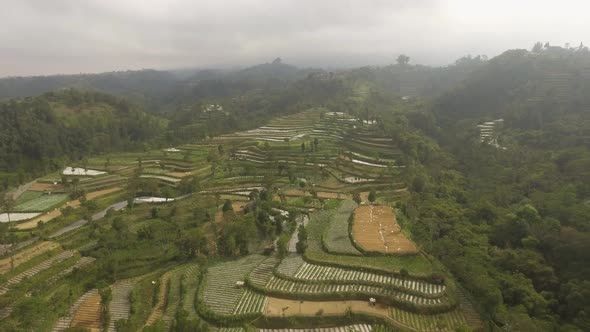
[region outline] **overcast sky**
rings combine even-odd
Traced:
[[[278,55],[286,62],[302,66],[342,66],[379,65],[392,63],[399,53],[409,54],[412,63],[445,65],[466,54],[485,54],[491,57],[511,48],[530,48],[537,40],[561,46],[568,42],[576,46],[590,37],[590,0],[485,0],[240,0],[0,0],[0,76],[92,72],[147,68],[162,69],[189,67],[193,68],[243,66],[272,61]]]

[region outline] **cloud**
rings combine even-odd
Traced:
[[[16,1],[0,0],[2,28],[0,32],[0,75],[21,75],[90,72],[146,68],[211,67],[245,65],[269,61],[278,55],[288,62],[301,65],[338,66],[391,63],[399,53],[409,54],[415,63],[446,64],[465,54],[483,54],[494,55],[508,48],[529,47],[537,40],[550,41],[554,44],[577,43],[590,32],[590,23],[582,16],[590,7],[583,1],[539,1],[528,0],[516,1],[500,0],[492,2],[460,0],[371,1],[367,0],[246,0],[223,1],[161,0],[55,0],[49,1],[27,0]]]

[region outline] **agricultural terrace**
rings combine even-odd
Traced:
[[[257,129],[225,135],[199,142],[143,152],[107,154],[85,160],[68,171],[50,174],[34,183],[16,201],[11,221],[26,213],[28,221],[16,224],[18,235],[32,242],[14,245],[14,256],[0,260],[0,265],[6,281],[0,291],[10,298],[0,309],[0,315],[12,323],[19,319],[10,313],[33,291],[49,303],[58,298],[60,317],[45,318],[58,331],[78,327],[98,330],[109,316],[108,330],[171,329],[178,313],[186,313],[189,319],[219,331],[246,331],[235,326],[253,325],[265,331],[287,332],[312,325],[320,332],[340,332],[350,328],[365,332],[377,327],[360,317],[374,317],[381,324],[404,330],[449,331],[465,323],[464,313],[458,310],[454,281],[434,262],[429,261],[403,234],[391,209],[385,206],[359,206],[352,199],[359,194],[365,202],[369,191],[377,191],[379,203],[402,200],[408,195],[398,162],[401,153],[393,139],[378,135],[373,121],[365,122],[343,113],[311,110],[274,119]],[[243,234],[221,240],[234,226],[246,222],[256,223],[260,237],[247,244],[251,255],[233,259],[216,257],[216,253]],[[306,220],[307,247],[302,255],[292,253],[280,258],[276,253],[259,254],[278,244],[277,237],[290,238],[293,253],[300,232],[295,231],[297,220]],[[96,290],[90,291],[81,285],[92,285],[105,268],[112,269],[117,280],[111,280],[112,298],[105,308]],[[64,201],[77,191],[83,191],[88,201],[102,194],[106,198],[84,205],[78,200]],[[46,234],[60,242],[38,242],[37,236]],[[301,214],[295,221],[283,215],[284,211]],[[79,269],[96,262],[89,274]],[[201,267],[196,264],[206,256],[210,263]],[[39,282],[39,288],[31,287],[26,278]],[[55,221],[33,230],[40,221]],[[106,213],[105,206],[117,207],[114,213]],[[72,208],[62,215],[59,205]],[[124,241],[132,241],[134,246],[123,247]],[[377,299],[377,305],[369,305],[369,298]],[[85,222],[87,216],[102,222]],[[136,204],[127,206],[129,196]],[[348,317],[351,312],[362,316]],[[107,306],[109,315],[102,315]]]
[[[326,251],[322,243],[322,238],[333,219],[336,212],[343,208],[341,204],[337,209],[317,211],[310,214],[310,221],[307,227],[308,233],[308,247],[304,254],[306,259],[313,263],[365,269],[370,269],[389,272],[399,272],[403,268],[409,271],[411,275],[425,277],[432,275],[436,269],[426,258],[421,255],[407,255],[401,256],[389,255],[367,256],[337,255]]]
[[[101,299],[100,295],[97,290],[93,290],[83,297],[83,301],[80,303],[78,308],[74,314],[71,321],[70,326],[72,328],[81,328],[88,329],[92,331],[99,331],[101,328]]]
[[[42,212],[61,204],[68,199],[68,194],[42,194],[38,196],[29,200],[24,200],[15,206],[14,210],[20,212]]]
[[[449,306],[448,299],[445,295],[443,286],[431,284],[414,280],[410,281],[398,279],[391,280],[375,274],[367,273],[360,271],[356,276],[354,270],[332,269],[326,266],[312,265],[304,265],[301,273],[290,278],[276,274],[273,275],[272,263],[258,265],[250,275],[250,285],[254,287],[259,291],[276,297],[313,300],[353,299],[375,297],[387,303],[393,303],[405,305],[418,310],[423,306],[442,311],[447,310]],[[428,291],[431,293],[420,292],[419,289]],[[347,276],[354,278],[346,280]],[[363,280],[357,282],[358,278]],[[414,290],[408,293],[407,290]]]
[[[352,200],[344,200],[339,207],[333,214],[330,223],[323,236],[323,241],[326,251],[335,254],[354,255],[358,256],[363,254],[352,244],[349,234],[349,222],[352,212],[358,205]]]
[[[337,283],[355,283],[367,285],[377,285],[388,288],[400,289],[409,292],[427,297],[438,296],[442,296],[447,288],[444,285],[436,284],[421,280],[409,280],[392,275],[331,266],[311,264],[306,262],[298,255],[291,255],[282,260],[277,269],[277,275],[294,280],[303,282],[314,283],[336,282]]]
[[[37,256],[39,256],[45,253],[59,248],[61,246],[57,243],[53,242],[45,241],[32,246],[11,256],[0,260],[0,273],[3,274],[13,269]]]
[[[413,242],[406,238],[397,222],[392,208],[388,206],[378,205],[365,205],[357,208],[354,212],[352,231],[353,241],[363,250],[367,252],[375,252],[387,254],[405,255],[410,254],[417,254],[419,251]]]
[[[265,301],[265,297],[242,286],[237,285],[238,282],[244,282],[248,274],[259,264],[265,259],[263,256],[252,255],[238,260],[218,264],[209,268],[204,278],[202,292],[199,292],[200,299],[207,309],[217,314],[226,315],[237,314],[256,313],[261,312]]]

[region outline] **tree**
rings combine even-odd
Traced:
[[[410,57],[406,55],[402,54],[400,54],[397,59],[397,61],[398,65],[402,66],[406,66],[409,62],[410,61]]]
[[[536,42],[533,47],[532,50],[532,52],[536,53],[540,53],[541,52],[543,48],[543,44],[540,42]]]
[[[287,234],[282,234],[277,241],[277,250],[279,257],[284,257],[287,255],[288,251],[288,246],[289,238]]]
[[[371,189],[371,190],[368,196],[368,200],[372,203],[374,203],[376,200],[376,193],[374,189]]]
[[[423,192],[426,184],[423,176],[417,176],[413,179],[412,184],[412,188],[414,192],[421,193]]]
[[[360,205],[362,201],[361,197],[359,192],[355,192],[354,194],[353,192],[353,199],[356,203]]]
[[[296,251],[302,255],[305,251],[307,247],[307,237],[308,239],[307,231],[304,226],[303,224],[300,224],[298,228],[298,241],[296,245]]]
[[[110,287],[106,287],[99,290],[99,294],[101,299],[101,324],[104,330],[108,327],[110,320],[110,316],[109,305],[112,299],[112,291]]]
[[[76,177],[71,180],[72,194],[76,195],[78,191],[78,187],[80,180],[78,177]]]
[[[161,191],[162,194],[166,200],[166,203],[174,194],[173,189],[168,186],[166,186],[162,188]]]
[[[231,200],[227,199],[226,199],[222,207],[222,210],[224,213],[229,211],[233,211],[232,203]]]
[[[402,284],[404,287],[409,276],[409,273],[407,269],[403,268],[401,269],[400,270],[400,275],[402,279]]]

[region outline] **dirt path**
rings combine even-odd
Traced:
[[[23,223],[17,224],[15,227],[20,230],[25,230],[35,228],[38,226],[39,222],[43,221],[45,223],[50,221],[62,215],[60,209],[57,208],[53,210],[35,218]],[[117,187],[93,192],[87,194],[86,197],[89,200],[95,199],[102,196],[118,191],[122,189],[122,187]],[[69,206],[75,209],[79,207],[81,204],[79,200],[65,202],[67,203],[60,208],[64,208]]]
[[[145,326],[149,326],[154,324],[158,319],[162,318],[165,309],[166,309],[169,281],[173,271],[168,271],[163,274],[159,281],[160,283],[156,305],[155,305],[153,310],[147,320]]]
[[[31,182],[24,184],[20,186],[11,193],[12,197],[12,199],[16,201],[23,193],[29,189],[32,185],[36,183],[35,181],[31,181]]]

